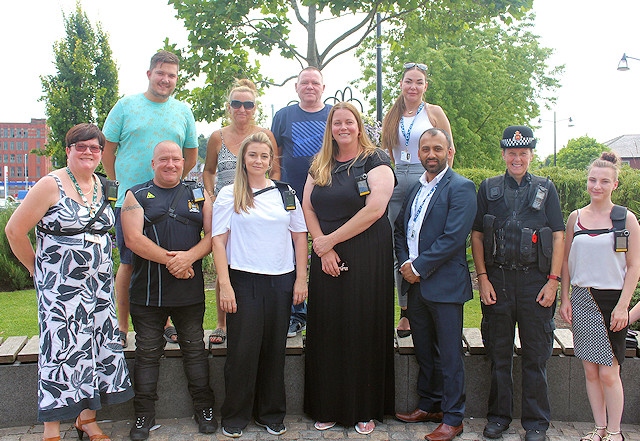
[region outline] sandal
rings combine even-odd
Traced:
[[[370,422],[360,422],[355,425],[355,429],[358,433],[363,435],[367,435],[373,432],[375,428],[375,424],[373,420],[368,421]],[[367,425],[368,425],[371,424],[374,426],[370,429],[367,429]]]
[[[595,425],[594,430],[586,434],[582,437],[581,436],[580,441],[603,441],[603,440],[605,436],[598,433],[598,431],[605,431],[606,433],[606,426],[599,426]],[[596,437],[600,438],[598,439],[600,440],[593,439]]]
[[[123,349],[128,347],[127,339],[127,332],[120,330],[118,330],[118,339],[119,339]]]
[[[412,333],[411,329],[400,329],[396,328],[397,336],[400,338],[405,338],[411,335]],[[406,313],[406,309],[401,309],[400,316],[400,320],[398,323],[398,327],[402,321],[403,317],[405,319],[408,325],[409,323]]]
[[[174,326],[169,326],[164,329],[164,336],[165,340],[169,343],[176,343],[177,345],[178,341],[177,337],[178,335],[176,329]]]
[[[322,431],[327,430],[333,428],[336,424],[336,422],[320,422],[318,421],[314,423],[314,428],[317,430]]]
[[[215,345],[219,345],[223,344],[226,340],[226,334],[225,330],[221,328],[216,328],[209,336],[209,350],[212,350],[212,346]],[[214,340],[218,340],[219,341],[214,341]]]
[[[607,429],[604,438],[602,438],[602,441],[613,441],[611,436],[614,435],[612,436],[620,435],[621,437],[621,441],[625,441],[625,437],[624,436],[621,432],[620,430],[616,432],[609,432]]]
[[[111,441],[110,437],[103,433],[96,434],[90,435],[83,430],[83,426],[90,423],[96,422],[96,418],[91,418],[87,420],[82,420],[80,416],[78,416],[74,425],[77,431],[78,439],[82,441],[85,433],[89,436],[89,441],[103,440],[107,440]]]
[[[59,441],[61,440],[60,436],[53,436],[55,437],[51,437],[43,438],[43,441]]]

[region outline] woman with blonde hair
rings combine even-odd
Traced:
[[[620,427],[624,403],[624,395],[620,372],[625,356],[625,340],[629,323],[629,305],[640,275],[640,227],[634,214],[623,207],[615,205],[611,199],[612,192],[618,187],[618,170],[620,159],[614,152],[605,152],[589,166],[587,185],[590,201],[588,205],[571,213],[567,222],[561,289],[561,317],[572,325],[575,355],[582,360],[585,373],[587,394],[595,421],[595,429],[582,437],[581,441],[625,441]]]
[[[234,184],[221,189],[214,203],[212,237],[213,251],[220,287],[218,295],[221,307],[227,314],[228,337],[227,344],[227,356],[224,370],[226,395],[221,410],[223,435],[235,438],[241,436],[243,430],[252,419],[273,435],[282,435],[286,430],[284,424],[286,401],[284,373],[287,332],[291,305],[300,303],[307,298],[307,232],[301,207],[290,187],[266,177],[273,163],[274,147],[266,134],[258,132],[246,138],[240,146]]]
[[[255,85],[250,79],[237,79],[229,93],[226,108],[229,121],[228,125],[214,132],[210,137],[207,144],[207,152],[203,174],[204,187],[214,201],[221,188],[234,182],[237,158],[241,143],[249,136],[259,132],[266,135],[274,148],[277,152],[277,144],[271,131],[256,125],[255,119],[257,90]],[[217,316],[217,328],[209,337],[209,345],[223,344],[226,338],[226,316],[220,305],[218,293],[220,284],[216,280]],[[269,175],[273,179],[280,179],[280,171],[278,158],[274,156],[273,165]]]
[[[360,114],[352,104],[340,102],[330,110],[321,150],[316,154],[309,170],[303,198],[303,208],[307,225],[313,241],[309,285],[308,317],[306,340],[304,409],[314,419],[316,430],[327,430],[337,424],[354,427],[359,434],[370,434],[375,428],[375,420],[382,421],[385,414],[393,414],[394,403],[393,328],[393,278],[392,274],[393,262],[391,227],[386,215],[387,205],[393,191],[394,179],[388,154],[374,146],[366,135]]]

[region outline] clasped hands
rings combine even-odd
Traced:
[[[420,277],[416,275],[413,271],[412,267],[411,262],[405,262],[400,268],[399,270],[405,280],[411,284],[412,284],[416,283],[420,281]]]
[[[171,275],[179,279],[189,279],[194,277],[195,273],[192,267],[193,261],[189,257],[187,251],[167,251],[167,254],[170,258],[166,265],[167,269]]]

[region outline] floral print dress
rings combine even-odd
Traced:
[[[56,180],[60,193],[60,200],[50,208],[38,224],[35,274],[34,279],[38,303],[40,342],[38,392],[38,420],[42,422],[75,418],[83,409],[100,409],[102,404],[111,404],[123,402],[131,398],[133,393],[123,352],[118,340],[118,331],[114,300],[112,261],[112,242],[109,234],[89,235],[82,233],[66,236],[58,236],[41,232],[40,228],[62,232],[77,231],[90,221],[89,209],[66,195],[57,176],[51,175]],[[111,207],[106,207],[94,224],[96,229],[109,228],[114,225],[114,215]]]

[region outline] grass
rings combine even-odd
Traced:
[[[30,337],[38,334],[38,324],[36,294],[34,289],[9,292],[0,292],[0,337],[19,336],[26,336]],[[476,291],[474,299],[466,303],[464,309],[464,328],[480,327],[481,313],[480,303]],[[217,321],[217,313],[215,305],[215,295],[214,290],[205,290],[205,304],[204,329],[215,329]],[[399,321],[400,309],[396,306],[395,314],[396,318],[395,322]]]

